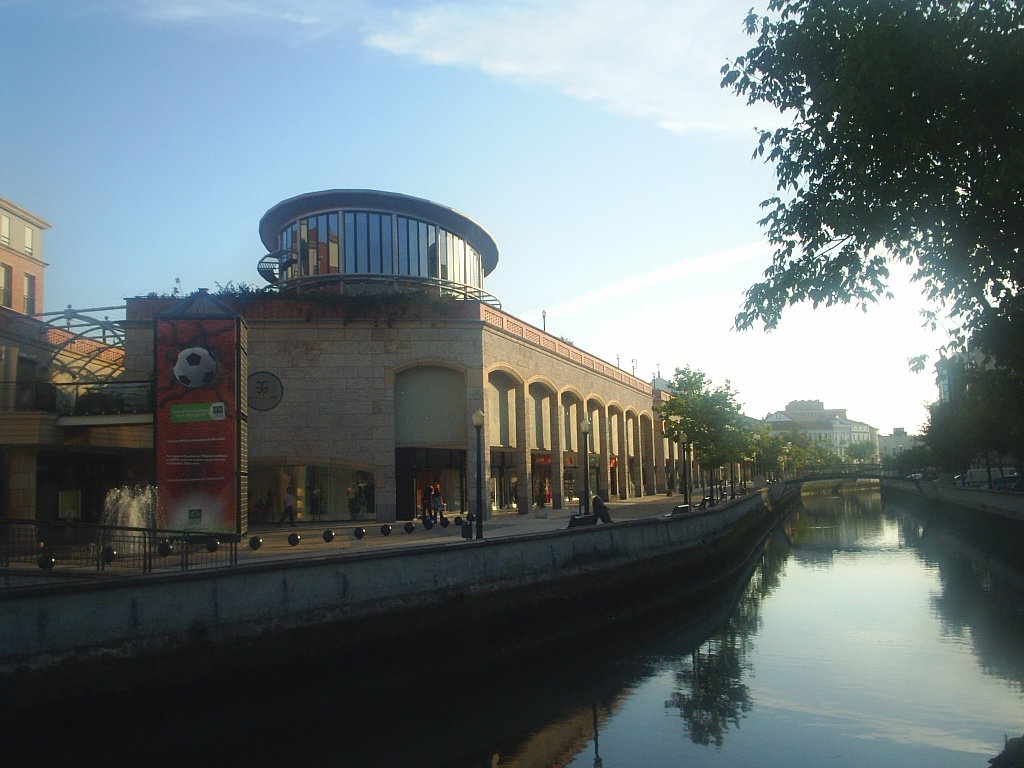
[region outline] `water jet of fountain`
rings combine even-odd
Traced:
[[[152,486],[125,486],[109,490],[105,497],[102,518],[102,525],[123,527],[146,528],[152,529],[156,527],[157,489]]]

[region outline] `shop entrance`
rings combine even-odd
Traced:
[[[492,450],[490,460],[490,501],[492,509],[505,510],[515,509],[517,505],[517,489],[519,478],[514,451]]]
[[[551,506],[551,454],[538,454],[532,456],[533,468],[532,474],[533,488],[532,486],[534,506],[543,507]]]
[[[396,481],[396,520],[412,520],[422,515],[425,505],[433,507],[434,485],[449,513],[466,513],[466,450],[422,448],[396,448],[395,455]]]

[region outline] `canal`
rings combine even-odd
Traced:
[[[379,665],[385,678],[387,660],[332,659],[299,667],[268,682],[254,669],[243,693],[226,691],[215,679],[196,678],[192,696],[163,697],[157,690],[89,710],[55,713],[56,720],[18,726],[35,761],[100,753],[106,765],[231,764],[329,766],[418,766],[422,768],[533,768],[537,766],[763,766],[986,767],[1008,738],[1024,734],[1024,578],[1021,533],[998,528],[975,537],[910,495],[863,492],[805,496],[741,572],[695,596],[684,592],[672,607],[614,632],[603,631],[484,672],[460,664],[460,637],[409,637],[408,653],[424,658],[424,675],[395,687],[374,686],[366,666]]]

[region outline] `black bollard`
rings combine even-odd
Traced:
[[[214,553],[218,551],[219,547],[219,543],[216,538],[210,537],[206,543],[206,550],[210,553]]]
[[[380,531],[383,536],[389,536],[392,531],[391,525],[387,524],[381,524]]]
[[[55,560],[53,557],[46,555],[40,555],[37,560],[38,568],[45,570],[52,570],[55,564]]]
[[[434,526],[434,522],[429,518],[423,519],[423,526],[427,531],[431,530]]]
[[[364,537],[366,532],[364,528],[360,527],[354,529],[353,534],[355,538],[360,540]]]
[[[173,548],[171,544],[168,540],[162,540],[158,545],[157,549],[158,553],[161,557],[165,557],[169,556],[173,552]]]
[[[101,554],[101,558],[103,563],[107,565],[112,563],[116,556],[116,551],[113,547],[107,546],[102,549]]]
[[[328,543],[332,542],[335,536],[334,532],[328,529],[323,532],[323,538],[324,542]]]
[[[294,532],[289,535],[287,540],[290,546],[296,546],[300,543],[301,538],[299,534]]]
[[[407,522],[404,526],[404,530],[408,533],[412,534],[415,530],[415,525],[411,522]]]
[[[249,548],[254,551],[259,549],[263,545],[263,541],[259,536],[254,536],[250,538],[248,544]]]

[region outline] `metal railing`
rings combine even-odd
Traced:
[[[233,535],[71,523],[9,519],[0,519],[0,568],[8,578],[3,581],[9,586],[19,582],[10,576],[27,575],[67,576],[88,573],[96,575],[133,575],[215,568],[236,565],[238,561],[238,537]]]
[[[388,274],[358,274],[330,273],[318,275],[306,275],[281,279],[272,286],[268,286],[264,291],[310,288],[321,286],[339,286],[340,295],[365,295],[361,292],[387,289],[388,293],[406,294],[421,293],[461,300],[477,301],[501,310],[501,303],[499,299],[481,288],[441,278]]]
[[[115,415],[153,413],[153,383],[148,381],[116,382],[75,383],[21,382],[0,382],[0,412],[23,411],[39,411],[67,416]]]

